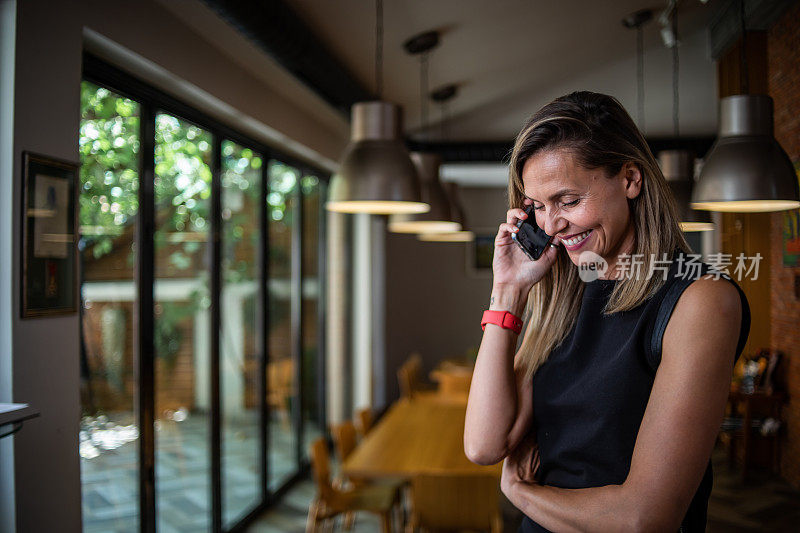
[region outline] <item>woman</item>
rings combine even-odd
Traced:
[[[707,503],[713,479],[710,457],[725,409],[733,367],[749,333],[749,308],[744,294],[728,276],[710,272],[707,264],[687,277],[687,244],[681,232],[670,190],[641,133],[619,103],[612,96],[578,91],[551,102],[532,116],[517,137],[510,162],[509,209],[495,239],[492,294],[489,309],[521,317],[527,306],[527,325],[519,351],[515,329],[495,318],[486,323],[470,390],[464,437],[465,452],[472,462],[491,465],[504,459],[501,488],[510,501],[526,515],[520,531],[704,531]],[[531,261],[510,237],[530,205],[537,224],[553,238],[539,260]],[[582,253],[606,264],[598,279],[583,281],[579,275]]]

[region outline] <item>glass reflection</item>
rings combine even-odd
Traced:
[[[81,86],[81,113],[79,149],[81,159],[79,201],[80,258],[82,262],[81,299],[81,416],[79,442],[81,472],[83,532],[111,531],[124,532],[138,530],[138,474],[136,444],[139,434],[134,415],[134,392],[136,387],[133,369],[135,292],[133,267],[135,263],[134,232],[138,208],[139,162],[139,107],[137,103],[96,85],[84,81]]]
[[[156,490],[157,522],[159,531],[206,531],[210,526],[209,411],[210,407],[210,312],[208,242],[210,226],[211,163],[212,135],[188,122],[166,114],[157,114],[156,120],[155,167],[155,340]]]
[[[227,526],[233,525],[256,506],[260,500],[260,462],[258,377],[259,367],[259,344],[258,335],[260,319],[258,274],[259,268],[261,177],[262,158],[260,154],[229,141],[222,141],[222,265],[220,383],[222,428],[222,455],[223,523]]]
[[[318,307],[320,290],[319,261],[321,203],[320,197],[321,189],[320,181],[316,176],[306,175],[301,180],[301,189],[303,196],[303,229],[302,233],[303,271],[302,293],[303,297],[303,336],[302,343],[303,367],[302,394],[304,399],[303,408],[303,432],[304,444],[302,450],[306,457],[310,443],[323,434],[321,404],[323,400],[320,396],[322,388],[318,386],[321,372],[321,360],[319,351],[318,314]]]
[[[269,320],[268,342],[269,354],[267,373],[267,399],[270,413],[268,485],[271,490],[275,490],[298,470],[296,451],[296,431],[292,423],[292,411],[295,398],[295,362],[292,356],[291,290],[293,218],[295,214],[295,197],[301,173],[296,169],[279,161],[270,160],[268,170],[268,186],[267,207],[269,235],[269,278],[268,282]]]

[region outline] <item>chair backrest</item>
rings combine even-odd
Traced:
[[[491,475],[448,475],[427,474],[414,477],[412,481],[412,522],[414,526],[429,529],[446,529],[450,530],[469,529],[480,529],[495,532],[502,530],[502,518],[499,507],[499,480]]]
[[[422,368],[422,362],[421,357],[418,353],[414,352],[407,359],[403,364],[398,371],[398,379],[400,387],[401,396],[408,398],[413,397],[415,392],[419,391],[419,386],[420,380],[419,376]]]
[[[356,418],[357,428],[358,432],[362,438],[367,435],[372,428],[374,423],[374,419],[373,414],[371,408],[364,408],[356,411]]]
[[[438,373],[439,389],[439,393],[448,396],[468,396],[472,378],[472,373],[458,370],[452,370],[448,371],[443,371]]]
[[[287,389],[291,389],[292,384],[294,367],[292,359],[289,357],[277,360],[268,362],[268,386],[271,391],[275,391]]]
[[[333,488],[331,484],[330,463],[327,441],[321,437],[316,439],[311,443],[309,451],[312,469],[315,482],[321,499],[329,498],[333,492]]]
[[[333,426],[331,431],[338,460],[341,462],[345,461],[356,447],[356,430],[352,421],[347,420],[339,424]]]
[[[401,397],[406,398],[411,398],[413,395],[413,385],[412,381],[410,368],[405,364],[398,369],[397,374]]]

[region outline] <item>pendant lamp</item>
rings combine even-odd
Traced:
[[[676,201],[681,230],[685,232],[714,230],[714,226],[709,211],[698,211],[690,208],[689,204],[691,199],[692,190],[694,183],[694,154],[687,150],[665,150],[658,153],[658,162]]]
[[[351,109],[351,140],[342,157],[339,170],[331,179],[330,193],[326,208],[331,211],[350,213],[392,214],[397,213],[422,213],[429,210],[429,206],[421,201],[419,180],[415,168],[401,139],[402,132],[401,111],[398,106],[381,100],[382,86],[382,47],[383,21],[381,0],[376,0],[377,21],[376,28],[376,80],[378,101],[356,103]]]
[[[460,224],[452,220],[450,203],[439,179],[439,172],[441,157],[433,153],[412,152],[411,157],[420,179],[422,201],[430,205],[430,210],[424,213],[391,215],[387,230],[397,233],[444,232],[461,230]],[[435,31],[427,31],[409,39],[403,44],[406,52],[419,58],[420,62],[420,128],[424,135],[427,128],[427,89],[429,54],[439,43],[439,33]]]
[[[443,185],[450,203],[452,220],[460,224],[462,229],[459,231],[454,231],[439,233],[423,233],[418,235],[419,241],[434,242],[469,242],[474,240],[474,233],[466,229],[468,227],[459,196],[459,188],[457,184],[453,182],[445,182]]]
[[[420,179],[422,200],[430,205],[430,210],[424,213],[416,214],[400,214],[391,216],[388,225],[389,231],[397,233],[414,233],[459,231],[462,225],[454,221],[451,212],[451,206],[446,193],[439,179],[439,168],[442,160],[439,155],[431,153],[411,152],[411,159],[416,167]]]
[[[773,136],[773,100],[767,95],[748,95],[748,79],[746,55],[746,24],[744,0],[740,0],[741,46],[741,82],[743,94],[722,98],[720,102],[720,115],[719,136],[710,151],[692,195],[692,208],[726,212],[758,212],[779,211],[800,207],[800,189],[797,176],[789,157]]]
[[[800,207],[800,191],[798,187],[798,178],[787,154],[773,137],[773,103],[771,97],[764,95],[733,95],[720,100],[720,118],[719,137],[712,147],[693,192],[691,206],[695,209],[729,212],[761,212],[785,210]]]
[[[392,214],[397,213],[423,213],[431,208],[421,200],[420,185],[416,169],[410,158],[407,150],[400,140],[401,122],[399,107],[386,101],[358,102],[352,109],[352,132],[351,141],[342,158],[339,170],[331,180],[329,200],[326,205],[327,210],[348,213]]]

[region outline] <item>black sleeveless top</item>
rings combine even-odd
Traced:
[[[655,295],[634,309],[603,316],[602,311],[617,281],[600,279],[586,283],[576,324],[560,345],[555,348],[533,377],[534,428],[539,443],[540,465],[536,478],[540,484],[564,488],[584,488],[623,483],[628,474],[635,442],[661,357],[661,343],[668,320],[681,294],[700,275],[689,271],[677,261],[673,261],[664,284]],[[681,532],[705,531],[707,506],[713,480],[710,457],[705,473],[681,525]],[[719,274],[736,286],[742,302],[742,319],[734,364],[745,344],[750,328],[750,311],[745,295],[730,277]],[[549,531],[525,516],[519,531],[525,533]],[[703,275],[712,267],[699,262]]]

